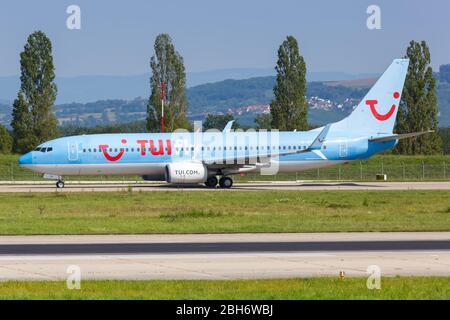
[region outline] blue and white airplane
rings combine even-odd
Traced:
[[[144,180],[163,181],[180,184],[187,183],[203,183],[209,187],[230,188],[233,183],[231,175],[253,172],[264,174],[273,174],[279,172],[292,172],[315,168],[325,167],[356,160],[366,159],[375,154],[394,147],[399,139],[421,135],[430,131],[402,134],[392,134],[409,63],[408,59],[396,59],[392,63],[349,116],[337,122],[305,132],[250,131],[240,132],[231,130],[231,121],[222,132],[193,132],[80,135],[60,138],[43,143],[34,150],[20,157],[19,164],[24,167],[43,174],[44,178],[57,180],[56,186],[60,188],[64,187],[63,176],[70,175],[141,175]]]

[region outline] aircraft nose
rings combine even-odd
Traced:
[[[20,157],[18,163],[19,161],[19,165],[23,165],[32,164],[32,157],[31,152],[29,152],[25,154]]]

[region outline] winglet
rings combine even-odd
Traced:
[[[232,120],[228,122],[223,130],[224,133],[229,133],[231,130],[234,120]]]
[[[331,125],[332,124],[327,124],[322,130],[319,134],[315,139],[312,144],[307,148],[310,150],[312,150],[321,149],[322,145],[325,140]]]

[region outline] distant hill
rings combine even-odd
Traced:
[[[259,113],[266,112],[273,97],[274,76],[266,76],[240,80],[225,80],[213,83],[204,84],[188,88],[187,93],[189,105],[188,115],[190,119],[204,119],[208,113],[218,114],[231,112],[243,124],[252,125],[254,117]],[[307,98],[309,103],[309,123],[317,125],[339,120],[349,114],[362,98],[376,79],[372,78],[360,80],[320,81],[308,82]],[[146,118],[146,110],[147,98],[139,97],[127,100],[121,99],[107,99],[86,103],[73,103],[59,104],[55,105],[55,111],[60,123],[87,126],[107,125],[114,123],[122,123],[142,120]],[[438,84],[439,117],[440,127],[450,126],[450,83],[441,80]],[[11,105],[0,102],[0,123],[6,125],[10,124]]]
[[[83,103],[91,102],[100,100],[117,99],[129,100],[139,96],[146,97],[149,95],[149,83],[150,73],[125,76],[103,75],[93,75],[73,77],[57,77],[55,81],[58,87],[57,104],[70,103],[74,102]],[[260,77],[274,76],[276,71],[272,68],[235,68],[231,69],[224,69],[199,72],[187,72],[187,88],[198,86],[202,84],[218,82],[229,79],[238,80]],[[370,74],[349,74],[341,72],[310,72],[307,76],[308,81],[345,80],[357,79],[370,76]],[[20,85],[19,76],[4,76],[0,78],[0,100],[14,100]]]

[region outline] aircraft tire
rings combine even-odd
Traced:
[[[60,180],[56,182],[56,187],[60,189],[64,188],[64,182]]]
[[[219,184],[221,188],[231,188],[231,187],[233,184],[233,180],[229,177],[223,177],[219,180]]]
[[[210,176],[212,177],[208,177],[205,183],[205,186],[210,188],[214,188],[216,187],[218,183],[218,179],[214,176]]]

